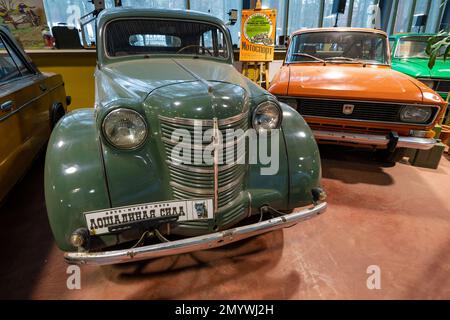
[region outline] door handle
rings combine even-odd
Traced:
[[[44,84],[40,84],[39,86],[40,90],[44,92],[47,91],[47,86]]]
[[[3,111],[9,111],[13,108],[14,104],[14,102],[12,101],[8,101],[0,105],[0,110]]]

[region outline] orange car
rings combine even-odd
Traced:
[[[339,28],[323,28],[297,31],[292,36],[284,64],[275,77],[269,89],[280,101],[288,104],[299,112],[311,127],[318,142],[325,143],[367,146],[379,150],[388,157],[395,155],[394,151],[406,148],[427,150],[432,148],[436,143],[433,129],[444,116],[447,104],[440,96],[420,81],[391,69],[389,45],[386,33],[375,29]]]

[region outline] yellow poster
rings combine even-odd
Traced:
[[[241,35],[240,52],[240,61],[253,61],[258,62],[273,61],[274,57],[276,26],[276,19],[277,11],[274,9],[265,9],[259,10],[243,10],[242,15]]]

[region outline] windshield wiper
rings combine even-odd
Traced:
[[[367,63],[359,59],[352,58],[348,57],[331,57],[324,60],[329,61],[346,61],[350,62],[359,63],[363,64],[364,68],[367,64]]]
[[[362,61],[358,59],[347,57],[343,57],[343,56],[341,57],[333,57],[327,58],[324,60],[329,61],[338,61],[342,60],[345,61],[349,61],[353,62],[362,63]]]
[[[324,60],[315,56],[309,54],[303,53],[294,53],[291,55],[296,56],[298,56],[310,58],[320,62],[324,63],[325,66],[327,62]]]

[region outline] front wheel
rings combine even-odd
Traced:
[[[65,112],[63,105],[60,103],[55,103],[53,107],[52,106],[51,123],[52,130],[63,116],[64,118]]]

